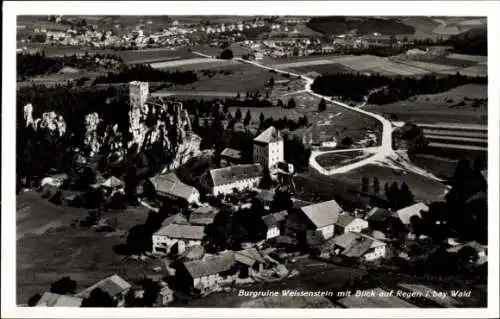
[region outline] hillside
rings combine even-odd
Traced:
[[[344,34],[355,29],[362,34],[371,34],[375,32],[388,35],[397,34],[412,34],[415,32],[415,28],[392,19],[368,18],[354,18],[335,16],[327,16],[323,17],[314,17],[306,24],[311,29],[324,34]]]
[[[455,52],[458,53],[476,55],[487,55],[487,27],[482,27],[480,28],[474,28],[467,31],[454,36],[449,39],[450,43],[453,47]]]

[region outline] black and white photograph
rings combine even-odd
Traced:
[[[350,315],[340,310],[364,310],[367,316],[390,316],[395,308],[417,314],[455,310],[455,316],[498,316],[498,274],[498,74],[488,80],[488,65],[496,61],[490,73],[498,72],[498,23],[491,22],[499,3],[482,1],[457,15],[454,2],[420,4],[421,10],[384,11],[382,3],[360,15],[355,1],[340,12],[334,2],[274,2],[266,12],[266,2],[177,3],[151,2],[143,15],[141,2],[109,2],[100,10],[97,2],[78,2],[78,9],[65,2],[35,2],[40,11],[18,2],[4,28],[3,73],[3,121],[3,156],[12,157],[8,164],[2,159],[2,200],[10,205],[2,210],[2,282],[6,263],[10,263],[8,279],[14,285],[1,294],[13,302],[5,317],[42,315],[47,308],[66,309],[65,317],[82,316],[77,308],[151,308],[163,316],[177,315],[176,310],[192,311],[191,317],[226,307],[241,318],[247,309],[288,310],[288,319],[303,308],[328,310],[329,317]],[[3,255],[7,245],[13,254]]]

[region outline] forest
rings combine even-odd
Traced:
[[[311,87],[317,93],[329,96],[340,96],[343,100],[362,101],[371,90],[382,87],[387,86],[387,88],[376,93],[370,95],[368,103],[381,105],[407,99],[413,96],[423,94],[433,94],[447,91],[458,86],[468,84],[487,84],[487,77],[470,77],[457,74],[444,76],[430,75],[426,75],[420,78],[406,77],[390,77],[377,74],[373,75],[353,74],[329,74],[317,77]]]

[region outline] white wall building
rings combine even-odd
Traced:
[[[340,214],[336,222],[335,223],[335,227],[338,229],[337,233],[358,232],[362,232],[360,231],[368,227],[368,221],[360,218],[357,218],[345,212]]]
[[[260,163],[262,167],[266,167],[270,169],[274,168],[278,162],[284,161],[284,144],[283,139],[277,129],[271,126],[254,139],[253,155],[253,159],[254,163]]]
[[[205,227],[203,226],[183,225],[175,224],[171,224],[162,228],[153,234],[152,238],[153,244],[153,253],[171,253],[174,246],[177,245],[177,254],[183,253],[187,246],[188,247],[197,245],[201,245],[201,240],[203,239]]]
[[[262,168],[260,164],[247,164],[243,165],[238,165],[222,168],[210,170],[212,193],[215,197],[220,194],[229,194],[233,192],[233,189],[237,189],[241,191],[245,189],[251,189],[257,187],[262,176]]]

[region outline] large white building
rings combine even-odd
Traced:
[[[275,168],[278,163],[284,161],[284,144],[283,139],[279,131],[275,127],[271,126],[259,135],[254,139],[253,155],[253,159],[254,163],[260,163],[264,167],[271,169]]]
[[[212,194],[216,196],[220,194],[228,194],[232,193],[234,188],[240,191],[247,189],[251,189],[257,187],[262,177],[263,171],[260,164],[246,164],[244,165],[238,165],[215,169],[210,170]]]

